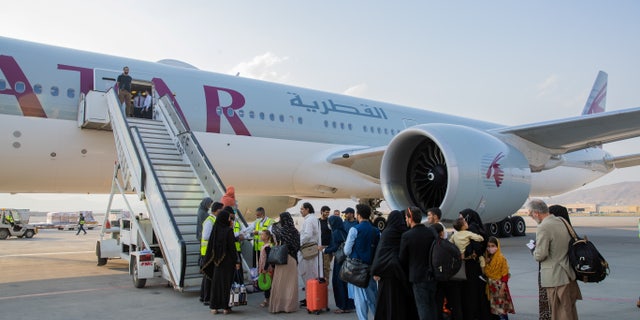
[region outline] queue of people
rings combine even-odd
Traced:
[[[394,210],[389,214],[386,229],[382,233],[370,223],[371,208],[363,204],[342,211],[343,217],[331,213],[331,208],[323,206],[319,217],[310,203],[303,203],[300,212],[304,220],[298,231],[289,212],[282,212],[277,220],[268,218],[263,207],[256,208],[256,220],[242,230],[235,230],[235,208],[205,198],[199,209],[211,211],[202,222],[201,241],[201,270],[204,275],[200,299],[214,313],[230,314],[229,296],[234,273],[240,270],[241,255],[236,246],[243,234],[254,241],[255,256],[254,265],[261,279],[270,278],[270,287],[263,288],[264,299],[260,306],[272,313],[291,313],[307,306],[305,297],[299,297],[299,283],[306,284],[306,280],[320,277],[330,281],[336,306],[335,313],[356,313],[357,319],[368,319],[370,313],[376,319],[443,319],[445,315],[449,319],[507,319],[515,310],[508,285],[511,276],[507,259],[502,252],[498,238],[488,236],[479,214],[470,208],[462,210],[453,225],[455,231],[449,235],[440,221],[442,213],[438,207],[424,211],[417,207],[410,207],[402,211]],[[581,299],[580,290],[569,267],[563,268],[567,261],[568,240],[550,242],[550,238],[567,237],[564,227],[550,211],[562,216],[563,208],[555,205],[551,211],[542,201],[532,200],[527,206],[533,219],[539,224],[533,255],[540,264],[540,317],[551,319],[577,319],[576,300]],[[436,281],[430,272],[431,243],[438,239],[451,242],[459,249],[464,268],[464,280]],[[338,274],[344,262],[333,258],[339,249],[350,259],[358,260],[370,266],[370,281],[363,288],[344,281]],[[271,264],[266,261],[273,245],[285,245],[287,252],[287,264]],[[301,248],[310,244],[319,251],[314,259],[303,256]],[[427,216],[427,224],[422,223],[422,216]]]

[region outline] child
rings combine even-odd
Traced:
[[[500,246],[498,239],[494,237],[489,237],[485,254],[486,265],[483,270],[487,278],[486,293],[490,303],[491,313],[499,316],[501,320],[508,320],[508,313],[515,313],[514,307],[508,286],[508,280],[510,276],[507,260],[501,253]]]
[[[467,247],[472,240],[479,242],[485,241],[481,235],[468,231],[468,225],[467,221],[463,218],[458,218],[453,226],[456,231],[450,238],[450,242],[456,245],[460,251],[463,259],[465,259],[464,254]],[[480,256],[479,259],[480,267],[484,268],[485,264],[484,257]],[[468,259],[469,257],[465,257]]]
[[[273,238],[269,230],[263,230],[260,234],[260,239],[264,244],[260,250],[260,254],[257,268],[260,275],[265,273],[273,277],[273,266],[267,263],[267,258],[269,253],[271,249],[271,245],[273,241]],[[269,303],[270,293],[270,288],[264,291],[265,300],[260,304],[260,307],[267,307]]]

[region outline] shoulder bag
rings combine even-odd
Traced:
[[[318,244],[315,242],[310,242],[301,246],[300,250],[304,259],[307,260],[315,258],[318,254],[319,253],[318,248]]]
[[[346,259],[341,268],[339,274],[340,279],[344,281],[355,285],[362,288],[367,288],[369,284],[370,276],[370,271],[369,273],[370,266],[358,259],[352,258],[346,258]]]
[[[288,256],[288,249],[286,245],[280,243],[280,244],[273,246],[270,251],[267,258],[267,264],[282,265],[287,264],[288,259],[287,254]]]

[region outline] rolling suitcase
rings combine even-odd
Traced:
[[[330,311],[328,304],[328,283],[325,278],[321,275],[322,265],[321,253],[317,256],[319,260],[318,264],[319,268],[318,273],[319,277],[314,279],[307,280],[306,285],[306,295],[307,309],[308,313],[313,313],[320,314],[321,311]]]

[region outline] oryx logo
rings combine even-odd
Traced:
[[[487,164],[487,169],[485,175],[486,180],[485,181],[485,185],[489,186],[495,184],[495,187],[500,187],[504,179],[504,172],[499,162],[506,156],[501,152],[494,157],[490,155],[486,155],[483,159],[483,164]]]

